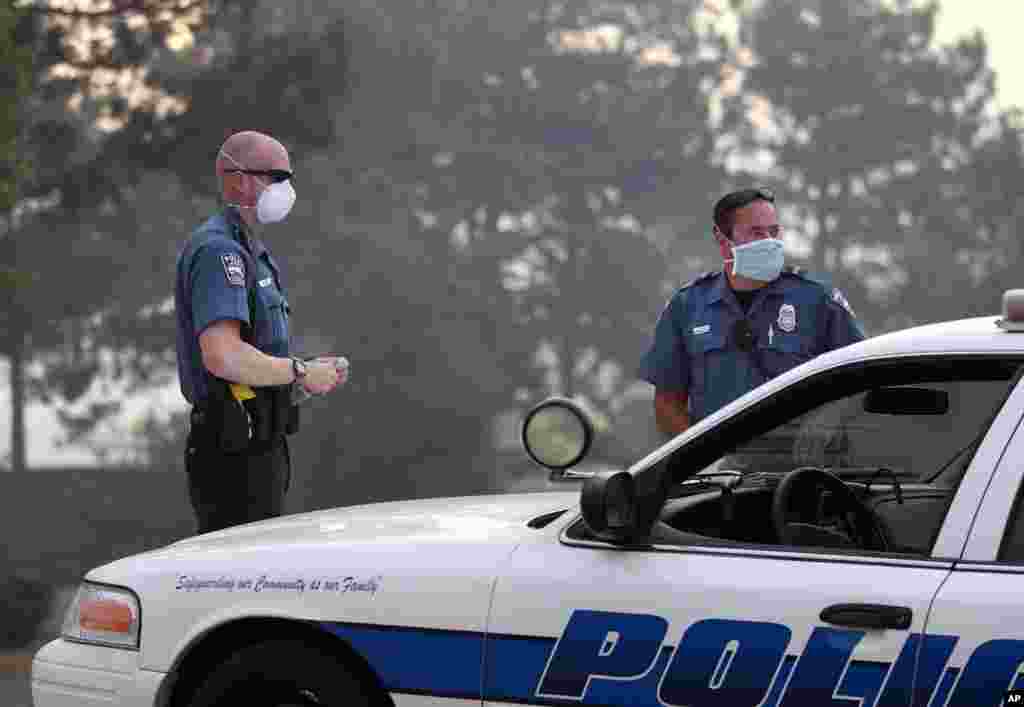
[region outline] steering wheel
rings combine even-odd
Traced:
[[[890,545],[876,514],[837,476],[817,467],[800,467],[786,474],[775,489],[772,502],[772,522],[780,542],[787,545],[810,545],[828,547],[858,547],[869,550],[888,551]],[[790,522],[789,509],[796,489],[816,486],[832,493],[843,512],[839,516],[845,519],[852,514],[852,521],[844,522],[844,531],[821,525],[803,522]]]

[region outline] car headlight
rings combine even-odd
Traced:
[[[81,584],[65,615],[61,637],[73,641],[134,650],[139,649],[140,621],[140,604],[135,594],[129,589],[85,581]]]

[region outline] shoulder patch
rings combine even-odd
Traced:
[[[856,316],[853,311],[846,298],[838,288],[833,288],[831,296],[831,299],[842,307],[852,317]]]
[[[789,275],[817,284],[823,284],[824,280],[822,278],[800,266],[794,265],[786,265],[783,270],[783,274]]]
[[[246,280],[246,273],[244,260],[241,256],[235,253],[226,253],[221,255],[222,263],[225,271],[228,284],[232,286],[244,287]]]
[[[693,286],[703,281],[711,278],[717,275],[719,273],[716,271],[710,271],[704,273],[682,285],[679,289],[685,289]]]
[[[816,285],[824,289],[826,293],[833,291],[830,276],[822,276],[816,273],[812,273],[798,266],[786,266],[783,271],[784,274],[798,278],[803,281]]]

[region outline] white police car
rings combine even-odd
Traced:
[[[32,667],[35,706],[106,705],[189,707],[316,705],[496,705],[500,704],[685,706],[995,706],[1015,684],[1024,661],[1024,504],[1020,503],[1024,470],[1024,291],[1012,291],[1003,302],[1009,315],[943,323],[881,336],[813,359],[734,402],[626,470],[594,474],[580,488],[561,493],[391,503],[298,515],[217,532],[91,570],[66,618],[63,636],[40,649]],[[524,425],[524,440],[532,456],[556,469],[571,467],[586,452],[590,432],[585,419],[571,404],[554,399],[534,409]]]

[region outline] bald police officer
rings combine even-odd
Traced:
[[[719,245],[724,270],[703,275],[679,289],[667,303],[658,320],[650,346],[642,358],[638,376],[656,386],[654,406],[658,430],[671,437],[769,379],[817,355],[863,339],[863,331],[841,291],[784,266],[783,246],[773,196],[768,190],[750,189],[725,194],[715,205],[713,233]]]
[[[179,254],[175,292],[178,369],[183,396],[193,405],[185,457],[190,496],[200,533],[280,515],[290,478],[290,462],[286,436],[297,429],[297,410],[292,403],[293,386],[302,386],[310,394],[326,394],[345,381],[347,371],[339,371],[330,357],[306,362],[289,354],[289,308],[278,265],[261,239],[264,225],[284,221],[295,200],[290,158],[283,145],[268,135],[247,131],[229,136],[219,151],[215,163],[224,207],[196,229]]]

